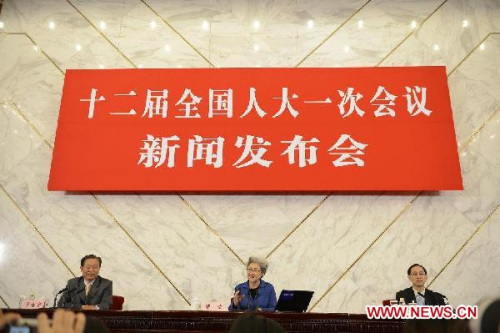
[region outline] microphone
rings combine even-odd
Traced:
[[[75,294],[79,294],[81,292],[85,290],[85,287],[81,288],[78,290],[77,291],[78,287],[79,286],[75,286],[68,291],[66,291],[64,300],[63,307],[66,307],[66,303],[68,300],[68,298],[71,302],[72,298],[71,294],[77,290]],[[71,308],[73,308],[73,303],[71,303]],[[66,287],[65,289],[67,289]]]
[[[260,289],[257,289],[254,300],[254,310],[258,311],[257,310],[259,309],[258,302],[259,293],[258,290]]]
[[[248,289],[247,294],[247,312],[250,308],[250,302],[252,299],[250,292],[250,289]]]
[[[56,304],[57,298],[59,295],[67,290],[67,287],[66,287],[62,289],[55,295],[53,304],[53,308],[56,308]]]

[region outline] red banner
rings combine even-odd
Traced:
[[[431,190],[458,190],[463,189],[445,67],[392,67],[382,68],[149,69],[92,70],[68,70],[66,74],[48,188],[52,190],[84,191],[230,191]]]

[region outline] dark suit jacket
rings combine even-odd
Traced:
[[[447,303],[445,302],[446,296],[428,289],[426,288],[424,296],[425,301],[425,305],[446,305]],[[398,301],[402,298],[404,298],[406,304],[416,303],[416,299],[414,291],[411,287],[400,291],[396,293],[396,298]]]
[[[108,310],[112,303],[112,281],[106,279],[98,276],[93,283],[87,297],[85,294],[85,286],[83,277],[74,278],[69,280],[66,287],[66,291],[62,295],[58,303],[58,307],[74,309],[79,309],[84,305],[97,305],[100,310]]]

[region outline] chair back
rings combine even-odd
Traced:
[[[382,305],[386,306],[390,306],[391,305],[391,301],[395,301],[392,299],[385,299],[387,300],[382,300]]]
[[[110,308],[110,310],[123,310],[124,297],[122,296],[113,295],[112,298],[112,304]]]

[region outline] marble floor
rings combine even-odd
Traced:
[[[415,261],[427,266],[429,288],[447,295],[452,305],[471,304],[484,297],[500,295],[500,85],[500,0],[367,0],[340,1],[318,0],[209,0],[3,0],[0,17],[0,307],[17,308],[21,294],[51,299],[70,277],[79,276],[79,259],[90,252],[103,257],[101,275],[114,280],[114,294],[125,296],[125,309],[189,309],[192,299],[228,302],[235,284],[245,279],[245,262],[252,253],[267,257],[271,265],[265,279],[273,283],[278,292],[282,289],[308,289],[316,291],[308,311],[364,313],[365,304],[378,304],[409,285],[405,269]],[[417,65],[446,65],[465,190],[434,193],[342,193],[271,195],[220,195],[110,194],[47,192],[47,185],[65,70],[79,68],[306,67],[408,66]]]

